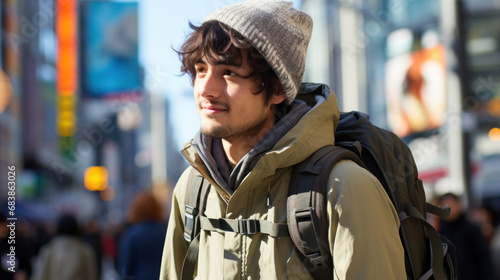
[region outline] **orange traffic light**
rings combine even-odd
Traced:
[[[87,189],[91,191],[101,191],[105,190],[108,186],[108,172],[106,168],[102,166],[90,166],[92,167],[88,167],[85,173],[84,180],[84,184]]]

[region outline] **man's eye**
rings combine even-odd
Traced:
[[[236,76],[238,75],[234,72],[229,70],[227,70],[224,72],[224,76]]]
[[[206,71],[207,70],[203,67],[196,67],[196,73],[205,73]]]

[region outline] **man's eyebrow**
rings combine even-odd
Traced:
[[[241,66],[241,65],[236,63],[236,62],[232,61],[234,62],[224,61],[218,61],[214,64],[217,65],[221,65],[230,66],[238,68],[242,67]]]
[[[234,67],[239,68],[242,66],[236,63],[237,62],[233,62],[225,61],[222,60],[220,61],[215,62],[215,65],[221,65],[230,66]],[[195,62],[195,64],[206,64],[208,63],[201,59]]]

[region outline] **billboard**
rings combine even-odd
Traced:
[[[82,61],[83,95],[93,97],[109,97],[132,93],[136,94],[138,89],[142,88],[142,76],[138,58],[138,4],[127,2],[95,1],[82,2]]]
[[[389,127],[401,138],[416,133],[438,128],[444,123],[446,111],[446,78],[445,49],[443,45],[438,42],[438,35],[436,31],[431,29],[418,33],[408,29],[402,29],[392,32],[387,38],[387,49],[388,59],[385,66],[386,80],[387,114]]]

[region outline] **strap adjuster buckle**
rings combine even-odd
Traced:
[[[186,205],[185,210],[185,221],[184,238],[187,242],[191,242],[194,237],[193,235],[196,225],[195,226],[196,221],[195,219],[198,214],[198,209],[188,205]]]
[[[243,220],[238,220],[238,231],[239,233],[247,235],[254,234],[260,231],[260,227],[258,221],[253,219],[241,219]]]
[[[320,268],[327,267],[328,265],[328,263],[325,256],[324,256],[319,252],[308,255],[306,255],[309,259],[310,263],[316,268]]]

